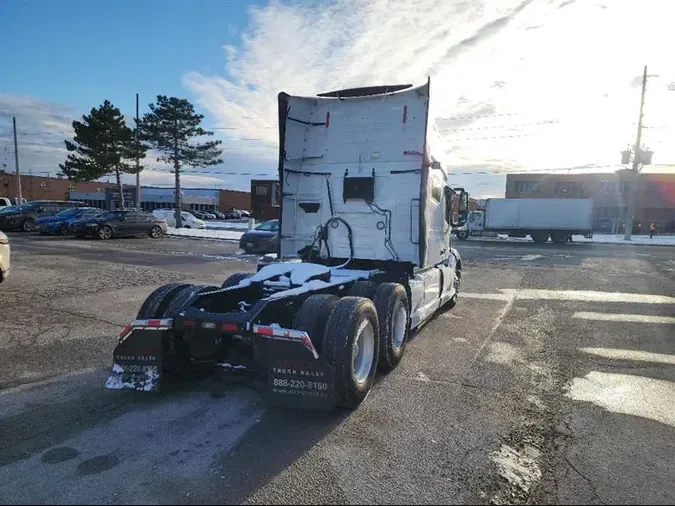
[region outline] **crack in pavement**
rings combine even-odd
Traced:
[[[572,469],[588,484],[592,491],[594,496],[600,503],[605,504],[605,502],[600,497],[595,487],[589,478],[579,471],[571,462],[567,456],[563,454],[563,458]]]

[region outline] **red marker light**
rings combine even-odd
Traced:
[[[152,327],[159,327],[161,324],[161,320],[157,319],[151,319],[153,320],[148,320],[147,325],[147,326]]]
[[[197,326],[197,322],[193,320],[184,320],[183,322],[183,326],[193,328]]]
[[[272,328],[270,327],[258,327],[257,331],[259,335],[273,336],[274,334],[274,332]]]
[[[239,330],[239,326],[237,324],[233,323],[223,323],[221,326],[221,331],[226,332],[236,332]]]

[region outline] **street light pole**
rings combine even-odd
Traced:
[[[641,137],[643,125],[643,112],[647,78],[647,66],[645,66],[643,76],[640,109],[635,147],[633,165],[631,173],[631,178],[629,190],[629,194],[625,228],[624,240],[631,240],[632,231],[635,208],[636,187],[638,181],[641,150]]]
[[[140,177],[140,162],[138,154],[136,160],[136,208],[139,209],[141,208],[141,200]],[[136,93],[136,117],[135,140],[138,144],[139,115],[139,95],[140,94]]]
[[[14,145],[15,163],[16,181],[18,197],[18,201],[17,204],[22,204],[22,191],[20,171],[19,162],[19,157],[17,137],[16,118],[17,117],[13,117],[13,133]]]

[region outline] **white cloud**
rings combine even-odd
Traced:
[[[664,127],[645,130],[645,143],[655,150],[654,163],[675,163],[675,146],[672,142],[675,95],[667,86],[675,81],[675,69],[670,48],[675,47],[675,32],[669,27],[668,4],[659,0],[626,0],[604,4],[586,1],[562,0],[539,1],[515,0],[452,1],[442,0],[336,0],[332,2],[273,3],[250,11],[250,24],[241,33],[241,46],[225,48],[228,76],[209,76],[191,71],[184,76],[184,82],[227,135],[228,144],[272,172],[276,164],[276,95],[282,90],[292,94],[311,94],[355,86],[406,82],[421,83],[431,74],[435,115],[452,150],[447,161],[460,172],[475,169],[527,170],[586,165],[616,164],[620,150],[635,138],[640,89],[632,85],[646,63],[656,77],[649,79],[645,124]],[[503,176],[456,175],[476,195],[502,195]]]

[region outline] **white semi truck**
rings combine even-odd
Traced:
[[[552,198],[505,198],[503,199],[487,199],[484,206],[470,212],[465,226],[456,232],[458,238],[464,240],[470,237],[493,236],[499,234],[523,238],[529,235],[536,243],[546,243],[550,237],[554,243],[566,243],[571,235],[582,235],[588,238],[592,237],[592,199]]]
[[[396,367],[403,356],[410,333],[432,317],[438,309],[454,305],[459,292],[462,267],[459,252],[451,246],[451,229],[465,220],[469,202],[466,192],[452,190],[434,138],[437,133],[429,120],[430,82],[422,86],[402,85],[349,89],[312,96],[278,95],[279,131],[280,238],[277,262],[258,266],[258,272],[232,274],[220,288],[178,283],[161,286],[145,300],[135,320],[125,328],[113,353],[113,371],[105,386],[111,389],[156,390],[163,375],[180,373],[196,367],[219,365],[230,370],[256,372],[266,381],[269,402],[286,406],[309,408],[357,407],[373,385],[376,370],[388,371]],[[459,196],[459,220],[453,220],[452,196]]]

